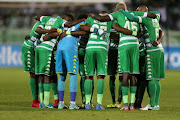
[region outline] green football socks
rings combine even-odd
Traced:
[[[98,79],[97,82],[97,102],[98,104],[102,104],[102,100],[104,91],[104,79]]]
[[[81,92],[82,102],[85,103],[85,88],[84,90],[85,77],[83,77],[81,76],[80,86],[81,90]]]
[[[130,86],[130,103],[134,103],[135,101],[135,96],[137,88],[136,86]]]
[[[44,104],[47,105],[49,104],[50,92],[51,88],[51,84],[43,84],[44,92]]]
[[[157,88],[156,84],[156,80],[150,80],[148,84],[148,88],[150,97],[150,103],[151,107],[154,107],[155,105],[156,92]]]
[[[124,105],[126,103],[128,103],[128,93],[129,87],[125,86],[122,86],[122,90],[123,100]]]
[[[30,78],[30,86],[33,100],[37,100],[38,98],[37,84],[37,80],[34,78]]]
[[[161,90],[161,86],[160,81],[156,80],[156,88],[157,86],[156,92],[156,96],[155,100],[156,104],[154,105],[159,105],[159,102]]]
[[[86,104],[90,103],[91,99],[92,91],[92,80],[88,79],[86,79],[85,82],[84,86],[85,92]]]
[[[51,83],[51,85],[53,92],[54,96],[54,100],[58,100],[58,96],[57,83]]]
[[[44,98],[44,94],[43,83],[38,83],[39,90],[40,102],[41,103],[43,103]]]

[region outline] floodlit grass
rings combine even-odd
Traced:
[[[95,109],[89,110],[60,110],[56,109],[36,108],[32,108],[31,105],[32,100],[31,95],[29,84],[29,73],[24,73],[22,69],[0,69],[0,77],[1,75],[0,82],[0,120],[8,119],[9,120],[29,120],[37,119],[50,120],[54,120],[58,119],[59,120],[63,119],[74,120],[74,119],[81,120],[89,119],[96,120],[100,119],[105,120],[114,120],[118,119],[125,120],[131,119],[146,120],[152,119],[155,120],[159,119],[164,120],[171,120],[180,119],[180,71],[166,71],[166,76],[165,80],[161,81],[162,90],[161,95],[160,103],[161,111],[141,111],[137,110],[133,111],[121,111],[115,108],[113,109],[107,109],[103,111],[96,111]],[[109,77],[106,77],[105,84],[105,89],[103,101],[103,106],[106,107],[106,105],[111,103],[111,99],[109,89],[108,82]],[[70,97],[69,90],[69,78],[66,81],[65,100],[65,104],[69,104]],[[77,104],[81,106],[80,88],[78,87],[77,100]],[[149,101],[147,93],[144,98],[143,105],[147,105]],[[95,90],[93,98],[93,103],[96,104],[96,83],[95,85]],[[54,105],[53,97],[52,93],[50,101]],[[117,78],[116,85],[118,89],[118,80]],[[78,80],[78,84],[79,86],[79,78]]]

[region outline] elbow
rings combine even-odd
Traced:
[[[152,17],[154,19],[157,17],[156,14],[153,14]]]
[[[68,27],[69,28],[73,26],[69,21],[66,25],[65,23],[65,27]]]
[[[36,29],[35,32],[38,33],[40,32]]]
[[[39,33],[39,29],[38,28],[34,31],[37,33]]]

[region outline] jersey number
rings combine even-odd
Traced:
[[[138,31],[138,29],[136,25],[138,24],[136,22],[132,22],[126,21],[124,28],[135,31]]]
[[[51,26],[45,26],[46,31],[47,30],[50,30],[51,28]]]
[[[104,29],[102,30],[107,31],[107,26],[100,26],[100,28],[97,24],[93,24],[92,27],[94,27],[98,29]],[[90,38],[97,39],[97,34],[95,33],[91,33]],[[104,38],[100,37],[100,41],[101,40]]]

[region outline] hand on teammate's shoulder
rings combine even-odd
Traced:
[[[29,34],[28,36],[27,34],[25,37],[25,40],[29,40],[30,38]]]
[[[155,41],[152,41],[152,45],[155,47],[156,47],[160,44],[159,43],[156,39]]]

